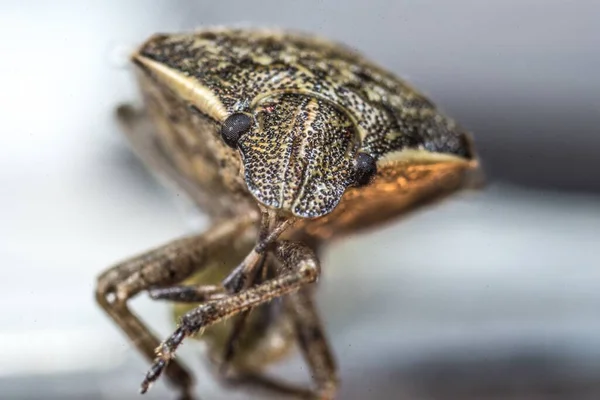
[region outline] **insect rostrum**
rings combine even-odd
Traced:
[[[213,219],[209,231],[179,239],[110,268],[99,277],[96,293],[98,302],[138,348],[153,363],[142,385],[143,393],[162,373],[187,396],[192,397],[192,380],[186,369],[173,358],[179,346],[192,335],[208,343],[209,357],[229,379],[259,377],[262,367],[285,356],[293,343],[298,343],[313,377],[310,395],[322,399],[334,399],[338,386],[337,368],[312,297],[320,273],[319,252],[331,238],[387,222],[420,204],[462,188],[479,166],[467,132],[439,111],[431,101],[397,77],[345,47],[313,36],[274,30],[213,28],[190,33],[154,35],[132,55],[144,100],[144,109],[123,113],[124,126],[135,151],[148,166],[179,187]],[[153,299],[173,301],[179,322],[173,334],[161,343],[128,307],[128,299],[147,291]],[[306,395],[307,389],[290,387],[289,391]]]

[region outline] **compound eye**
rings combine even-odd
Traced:
[[[376,173],[377,169],[376,161],[373,157],[368,154],[364,153],[359,153],[356,159],[356,164],[354,178],[354,186],[363,186],[368,184]]]
[[[225,143],[232,148],[236,148],[239,140],[241,136],[249,131],[253,123],[253,119],[249,115],[242,113],[234,113],[227,118],[223,124],[221,130],[221,135]]]

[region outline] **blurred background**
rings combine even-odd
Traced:
[[[599,1],[516,0],[472,1],[254,1],[21,1],[1,0],[0,5],[0,189],[0,399],[134,399],[147,365],[93,301],[95,277],[112,263],[196,229],[205,229],[206,221],[157,184],[131,154],[112,117],[115,105],[138,98],[126,56],[152,33],[186,30],[209,24],[241,23],[289,27],[316,33],[347,43],[420,88],[473,133],[491,184],[482,192],[465,192],[383,229],[336,243],[326,253],[319,300],[342,371],[341,399],[600,399],[600,176],[600,52]],[[206,371],[198,345],[185,345],[179,357],[196,370],[201,399],[248,399],[247,393],[219,388]],[[172,330],[168,307],[140,296],[133,305],[163,336]],[[307,371],[298,356],[273,370],[306,381]],[[174,398],[162,381],[147,395],[148,399]]]

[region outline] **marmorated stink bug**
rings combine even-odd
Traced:
[[[285,387],[288,391],[319,399],[334,399],[338,385],[336,366],[313,301],[314,284],[320,276],[319,251],[329,239],[385,222],[419,205],[464,187],[479,168],[469,137],[455,122],[441,114],[429,100],[398,78],[345,47],[313,36],[274,30],[212,28],[191,33],[153,36],[132,55],[146,106],[142,112],[125,105],[119,113],[136,152],[147,165],[178,185],[212,220],[212,227],[202,234],[181,238],[112,267],[99,277],[96,294],[99,304],[153,363],[142,384],[142,393],[164,372],[186,397],[192,397],[192,378],[173,356],[185,339],[196,335],[209,344],[209,355],[226,379],[268,383],[259,369],[285,355],[291,344],[297,341],[315,382],[311,390]],[[161,343],[128,307],[128,299],[146,290],[151,298],[174,301],[179,323],[173,334]]]

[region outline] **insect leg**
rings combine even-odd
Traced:
[[[230,385],[246,387],[257,390],[264,390],[271,394],[276,393],[283,397],[326,400],[333,399],[337,391],[338,384],[337,369],[334,358],[326,339],[319,316],[313,301],[311,288],[305,287],[296,292],[291,293],[284,298],[286,307],[292,318],[297,341],[310,370],[310,374],[315,384],[313,390],[283,381],[277,378],[264,375],[258,372],[248,371],[241,371],[234,375],[224,376],[225,382]]]
[[[274,246],[275,255],[281,262],[282,269],[278,272],[278,277],[222,299],[206,302],[183,316],[178,327],[173,334],[160,345],[156,353],[157,357],[142,383],[141,388],[142,393],[148,390],[151,383],[155,381],[173,358],[178,347],[186,337],[194,335],[202,329],[222,320],[281,296],[295,291],[305,285],[316,281],[320,273],[320,268],[317,258],[309,247],[299,243],[287,241],[277,241]]]
[[[337,375],[337,367],[331,350],[324,332],[322,324],[312,298],[311,288],[303,288],[297,292],[293,293],[286,297],[286,301],[292,311],[294,318],[296,332],[299,346],[310,369],[312,378],[316,385],[314,397],[320,399],[334,399],[339,383],[339,379]]]
[[[243,265],[239,267],[224,280],[223,286],[233,293],[237,293],[254,285],[266,280],[269,268],[269,266],[266,262],[266,254],[262,254],[258,262],[251,269]],[[224,376],[236,354],[236,346],[246,326],[251,310],[246,310],[237,315],[231,332],[228,337],[224,348],[222,360],[220,368]],[[268,240],[269,231],[275,230],[276,233],[278,229],[274,229],[277,222],[277,215],[272,210],[261,208],[262,216],[259,234],[259,241],[263,243]]]
[[[277,239],[279,235],[295,222],[296,218],[288,218],[278,223],[274,220],[276,214],[268,210],[263,210],[258,242],[254,249],[250,252],[239,266],[235,268],[229,276],[223,280],[222,284],[229,293],[238,293],[243,289],[247,289],[252,283],[252,278],[257,270],[257,267],[263,260],[267,250]],[[268,232],[269,225],[273,225],[273,228]]]
[[[194,285],[188,286],[174,286],[162,288],[153,288],[148,290],[148,295],[154,300],[165,300],[182,303],[199,303],[215,299],[226,295],[224,290],[221,286],[207,285],[202,285],[200,286]]]
[[[105,311],[121,328],[141,353],[151,360],[157,347],[160,343],[156,337],[127,306],[128,300],[144,290],[154,287],[164,287],[178,283],[203,267],[215,252],[226,246],[230,246],[257,221],[257,215],[250,215],[242,218],[224,221],[203,234],[180,239],[130,259],[111,268],[98,277],[96,291],[96,300]],[[178,363],[173,363],[167,372],[171,381],[185,392],[189,392],[192,381],[187,371]]]
[[[232,330],[227,339],[224,349],[221,366],[221,371],[225,374],[236,354],[236,346],[246,326],[251,310],[241,312],[238,316],[237,314]],[[253,272],[254,276],[247,282],[251,283],[248,287],[259,283],[260,282],[265,280],[270,265],[266,263],[266,255],[264,255],[260,261],[255,271]]]
[[[228,293],[223,285],[208,285],[202,284],[200,285],[181,285],[166,287],[152,288],[148,290],[149,296],[155,300],[165,300],[183,303],[200,303],[222,297]],[[257,271],[261,269],[264,262],[264,257],[258,257],[255,263],[248,261],[249,256],[241,263],[245,267],[244,271],[248,273],[252,279],[246,281],[249,283],[253,283]],[[266,212],[262,212],[261,225],[259,232],[259,237],[262,238],[266,235],[264,233],[268,227],[269,217]],[[235,270],[234,273],[230,273],[228,278],[235,274]],[[236,271],[240,270],[239,265]]]

